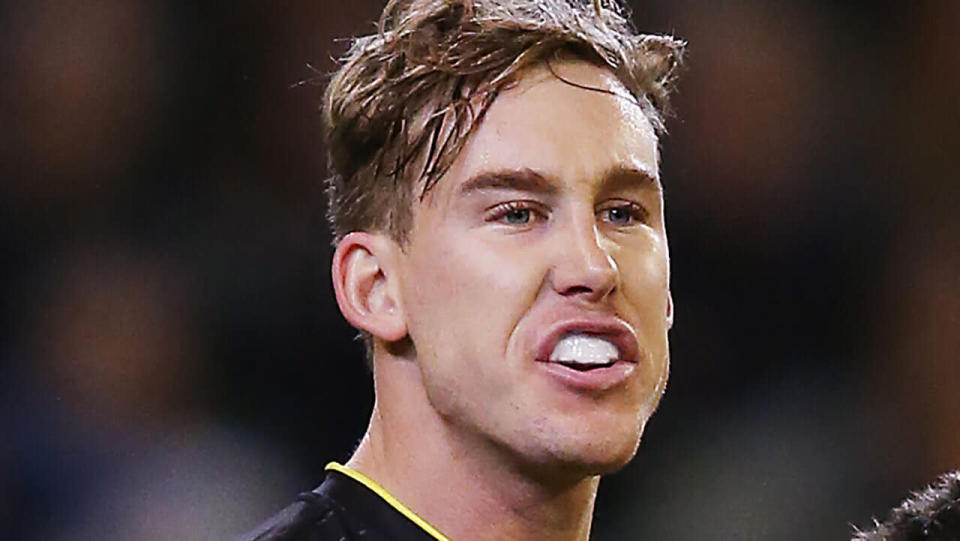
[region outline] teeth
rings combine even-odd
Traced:
[[[594,336],[582,334],[571,334],[559,341],[550,356],[550,361],[591,365],[605,364],[616,361],[619,357],[619,350],[614,344],[605,339]]]

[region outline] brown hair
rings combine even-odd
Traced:
[[[360,230],[385,232],[403,242],[410,227],[414,187],[421,186],[421,198],[447,170],[498,93],[516,79],[521,70],[559,53],[569,53],[610,68],[636,99],[659,134],[663,131],[663,116],[668,110],[668,93],[685,44],[668,36],[639,35],[634,31],[625,8],[615,0],[389,0],[383,12],[376,34],[355,39],[324,93],[322,109],[332,175],[327,181],[328,215],[336,244],[347,233]]]

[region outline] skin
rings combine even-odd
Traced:
[[[498,97],[449,171],[423,201],[415,203],[413,225],[405,245],[373,233],[349,234],[338,246],[333,268],[338,300],[347,320],[373,334],[376,403],[368,431],[349,464],[373,478],[452,539],[587,539],[599,475],[617,470],[635,455],[644,426],[663,394],[668,374],[668,331],[672,323],[668,249],[658,168],[657,138],[640,108],[610,71],[585,62],[569,60],[554,65],[554,71],[566,80],[609,91],[593,92],[562,82],[542,66],[534,68]],[[596,390],[568,385],[538,361],[538,348],[553,325],[584,318],[615,320],[628,329],[638,353],[624,380]]]

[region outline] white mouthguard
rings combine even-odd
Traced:
[[[607,340],[599,337],[583,334],[572,334],[565,337],[557,343],[550,357],[550,361],[591,365],[605,364],[619,360],[619,350],[614,344]]]

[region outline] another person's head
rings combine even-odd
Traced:
[[[669,88],[683,45],[669,37],[636,35],[621,8],[613,2],[581,2],[566,0],[462,1],[389,2],[377,34],[355,41],[325,94],[324,110],[333,176],[329,181],[330,215],[337,247],[332,268],[338,301],[346,319],[365,334],[373,361],[378,404],[441,420],[448,435],[474,449],[489,449],[528,468],[566,466],[573,477],[610,471],[624,465],[635,453],[643,427],[659,402],[668,376],[667,332],[672,323],[668,254],[659,171],[658,135],[662,133]]]
[[[893,509],[888,519],[868,531],[857,532],[852,541],[960,541],[960,471],[953,471],[942,476],[932,485],[908,498],[898,507]]]

